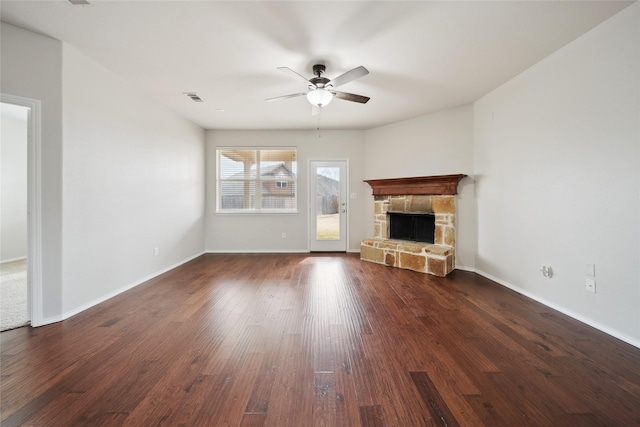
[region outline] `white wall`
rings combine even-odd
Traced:
[[[0,262],[26,258],[27,254],[27,146],[27,108],[2,103],[1,111],[0,144],[1,199],[0,204]],[[7,115],[7,109],[11,109],[11,113]]]
[[[42,224],[41,228],[42,240],[42,293],[43,311],[42,315],[44,319],[59,319],[62,312],[62,79],[62,43],[53,39],[27,31],[5,23],[0,23],[0,89],[2,93],[25,97],[42,101],[41,124],[41,196]]]
[[[628,341],[640,345],[640,6],[636,3],[475,103],[475,155],[474,164],[478,215],[477,270],[503,283]],[[586,264],[596,264],[597,294],[585,291]],[[551,265],[556,275],[551,279],[544,278],[538,270],[542,264]]]
[[[204,130],[162,107],[68,45],[63,46],[64,167],[63,221],[64,237],[64,313],[69,315],[204,252],[204,165],[205,159]],[[156,246],[160,252],[154,256]]]
[[[347,159],[349,163],[349,186],[348,193],[356,193],[358,198],[349,200],[349,212],[348,251],[359,251],[360,241],[365,238],[363,220],[366,216],[364,209],[365,192],[364,175],[364,131],[322,131],[320,138],[317,131],[227,131],[215,130],[207,132],[207,251],[215,252],[308,252],[308,172],[309,160],[336,160]],[[256,147],[282,146],[297,147],[298,161],[298,214],[265,215],[253,214],[241,215],[215,214],[215,147],[237,147],[235,146]],[[287,239],[281,239],[281,232],[286,232]]]
[[[459,183],[457,196],[456,261],[456,268],[474,269],[475,256],[475,208],[474,185],[472,173],[473,135],[473,109],[471,104],[426,115],[365,131],[365,179],[376,179],[454,174],[470,174]],[[373,236],[373,199],[370,188],[367,184],[367,213],[366,232],[368,236]]]

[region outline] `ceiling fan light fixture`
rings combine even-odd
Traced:
[[[329,90],[322,88],[318,88],[308,92],[306,96],[309,102],[314,106],[323,107],[329,104],[332,100],[334,96]]]

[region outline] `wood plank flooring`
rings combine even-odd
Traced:
[[[355,254],[209,254],[201,257],[65,321],[40,328],[22,328],[1,333],[1,426],[16,426],[504,426],[640,426],[640,350],[474,274],[457,270],[446,279],[360,261]]]

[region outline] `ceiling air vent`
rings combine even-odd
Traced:
[[[195,102],[203,102],[203,100],[194,92],[185,92],[183,93]]]
[[[76,6],[81,6],[90,5],[90,3],[86,0],[68,0],[69,3]]]

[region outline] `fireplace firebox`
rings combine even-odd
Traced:
[[[429,214],[401,213],[393,212],[388,212],[389,226],[389,238],[394,239],[428,243],[433,244],[435,231],[435,214]]]

